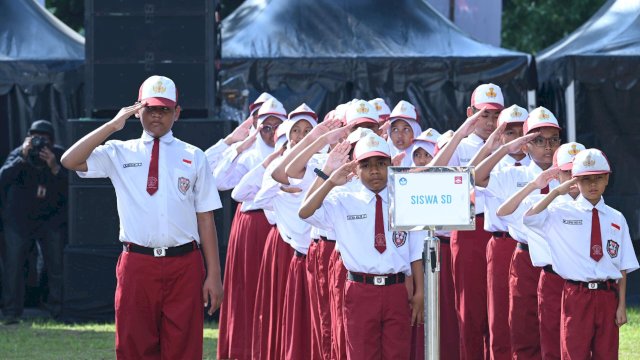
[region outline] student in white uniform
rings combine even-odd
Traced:
[[[538,174],[552,166],[553,156],[561,142],[559,125],[554,115],[542,106],[533,110],[529,115],[523,127],[525,135],[498,148],[495,152],[476,167],[476,185],[486,187],[485,191],[502,203],[521,188],[534,179]],[[516,249],[513,253],[509,269],[509,329],[512,355],[516,357],[540,357],[540,342],[539,333],[530,329],[539,327],[537,308],[537,286],[540,274],[540,268],[533,266],[528,250],[527,238],[517,239]],[[497,172],[491,172],[498,162],[508,154],[515,152],[523,148],[529,155],[532,161],[528,166],[517,166],[505,167]],[[550,183],[548,187],[540,190],[541,193],[548,193],[549,189],[557,186],[559,181],[555,180]],[[497,219],[496,223],[503,227],[501,220]]]
[[[120,225],[119,239],[124,245],[116,269],[117,285],[115,297],[116,339],[115,349],[117,359],[168,358],[201,359],[203,347],[203,309],[210,303],[209,315],[213,313],[221,302],[223,293],[213,210],[222,207],[205,155],[201,150],[174,137],[171,129],[180,114],[175,83],[165,76],[151,76],[141,85],[137,104],[121,109],[115,117],[81,139],[67,150],[60,161],[66,168],[77,171],[79,176],[89,178],[110,177],[116,192]],[[110,135],[122,129],[130,115],[139,117],[144,130],[140,138],[126,141],[111,140],[100,146]],[[206,264],[206,271],[203,262],[203,253]]]
[[[275,359],[297,359],[302,358],[311,352],[311,328],[306,270],[306,256],[311,242],[310,225],[295,215],[305,195],[308,184],[302,183],[295,186],[277,182],[271,175],[286,155],[273,161],[265,171],[261,188],[256,195],[256,204],[275,213],[277,226],[281,239],[270,256],[265,253],[262,260],[273,263],[273,274],[277,275],[272,279],[272,293],[281,294],[282,302],[274,302],[270,304],[272,317],[276,314],[278,325],[269,331],[276,331],[275,342],[269,345],[274,348]],[[301,106],[289,115],[287,122],[287,136],[289,148],[285,153],[296,151],[298,143],[310,133],[313,127],[317,125],[315,114],[307,106]]]
[[[627,323],[626,308],[626,279],[628,273],[638,268],[638,263],[630,237],[627,222],[623,214],[605,204],[602,195],[608,185],[611,168],[603,152],[596,149],[586,149],[577,154],[573,162],[572,174],[575,178],[561,185],[532,207],[526,214],[523,221],[528,228],[548,240],[555,272],[566,280],[563,291],[561,318],[561,353],[563,359],[618,359],[619,327]],[[577,184],[581,194],[575,201],[553,202],[556,197],[566,194],[572,186]]]
[[[490,354],[492,359],[511,359],[511,351],[508,312],[503,311],[509,307],[509,273],[511,258],[516,247],[516,241],[509,235],[507,227],[496,214],[496,210],[504,200],[494,196],[490,191],[484,191],[484,230],[492,235],[486,248],[487,268],[487,294],[488,316],[490,339]],[[500,146],[518,138],[523,135],[523,124],[528,116],[528,112],[517,104],[502,110],[498,118],[498,126],[469,164],[476,166]],[[504,168],[514,166],[528,166],[531,158],[520,148],[515,152],[502,157],[491,171],[491,174],[496,174]]]
[[[401,100],[393,109],[389,117],[388,121],[390,125],[387,132],[388,137],[387,141],[391,150],[392,158],[401,153],[405,154],[400,166],[411,166],[412,161],[411,154],[413,140],[422,133],[415,107],[407,101]]]
[[[484,201],[483,190],[476,185],[475,197],[476,227],[475,231],[453,231],[451,239],[452,265],[456,295],[456,307],[458,314],[460,335],[461,359],[476,359],[482,354],[488,359],[490,350],[487,305],[487,279],[486,248],[491,235],[484,230]],[[468,166],[472,159],[496,128],[499,114],[504,107],[504,100],[500,87],[492,83],[479,85],[472,94],[470,105],[467,109],[468,118],[447,143],[436,155],[431,165],[436,166]]]
[[[523,216],[530,207],[546,195],[531,193],[535,191],[544,188],[556,177],[562,184],[572,179],[571,171],[574,157],[585,148],[582,144],[571,142],[560,146],[554,155],[552,167],[542,172],[532,181],[522,188],[499,207],[497,214],[508,227],[514,239],[527,238],[532,264],[537,267],[543,267],[538,284],[538,316],[539,320],[541,355],[543,359],[548,360],[560,359],[560,325],[562,292],[564,281],[553,269],[551,256],[548,244],[546,239],[528,230],[523,223]],[[579,189],[575,186],[565,195],[557,197],[554,201],[573,201],[579,194]]]
[[[418,323],[423,316],[423,287],[422,242],[418,233],[394,232],[387,230],[387,168],[391,163],[389,145],[378,135],[369,135],[357,142],[354,154],[355,160],[344,165],[332,174],[314,193],[309,195],[298,214],[316,226],[332,226],[336,233],[345,267],[349,270],[345,293],[344,316],[346,332],[348,358],[355,359],[378,357],[392,359],[405,359],[409,357],[411,325]],[[355,169],[364,186],[358,192],[340,192],[328,195],[333,188],[347,183]],[[414,279],[415,294],[407,305],[407,289],[404,284],[405,275],[412,275]]]
[[[259,267],[266,240],[266,236],[271,226],[262,208],[255,206],[252,197],[245,196],[242,203],[238,204],[232,223],[228,241],[224,284],[227,297],[223,303],[220,313],[218,352],[219,358],[251,358],[252,329],[255,329],[254,320],[255,297],[245,295],[249,293],[255,293],[258,285]],[[276,98],[268,98],[258,109],[257,131],[252,135],[256,142],[251,147],[246,139],[236,147],[229,148],[214,170],[218,190],[228,190],[234,188],[249,171],[262,163],[274,150],[274,134],[286,116],[286,110]]]

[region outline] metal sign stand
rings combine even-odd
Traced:
[[[423,254],[424,262],[424,289],[425,293],[424,300],[424,331],[425,333],[424,352],[426,360],[440,360],[440,305],[439,301],[440,283],[440,240],[436,237],[433,229],[427,230],[427,235],[424,241],[424,250]]]

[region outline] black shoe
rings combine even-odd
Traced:
[[[6,317],[3,321],[2,324],[6,326],[11,325],[19,324],[20,320],[18,317],[13,316],[8,316],[10,317]]]

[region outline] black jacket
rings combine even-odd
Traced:
[[[27,229],[36,222],[50,222],[50,226],[58,226],[67,223],[68,173],[65,168],[60,165],[60,170],[57,175],[53,175],[49,167],[45,165],[41,170],[37,168],[27,162],[22,156],[22,147],[18,147],[11,152],[0,170],[0,201],[4,223],[10,222],[22,229]],[[59,164],[65,148],[55,145],[52,150]],[[38,186],[46,187],[46,192],[44,198],[38,198]]]

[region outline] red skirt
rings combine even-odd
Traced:
[[[255,297],[246,295],[256,293],[258,281],[259,267],[265,244],[266,235],[271,227],[261,209],[247,212],[240,212],[241,204],[238,204],[233,221],[229,238],[224,275],[224,299],[220,309],[218,352],[218,358],[225,359],[251,359],[251,340],[254,315]]]
[[[252,359],[279,359],[282,351],[282,311],[289,266],[293,253],[293,249],[283,241],[276,226],[272,226],[269,232],[260,265],[258,285],[255,295],[256,300],[254,312],[253,333],[251,341]]]
[[[306,268],[306,256],[300,256],[296,254],[291,259],[289,268],[282,314],[283,322],[282,351],[281,359],[307,359],[311,353],[311,320]],[[320,354],[316,354],[316,358],[321,359]]]

